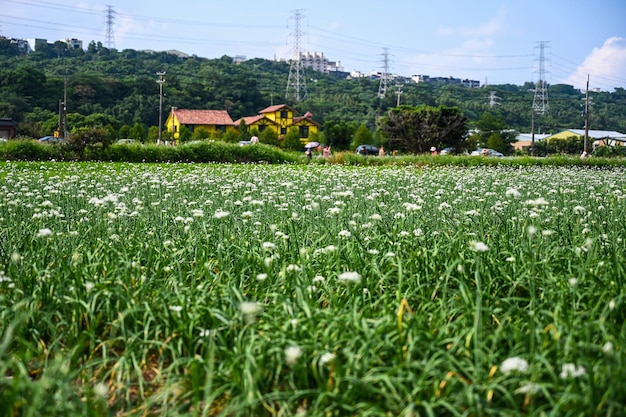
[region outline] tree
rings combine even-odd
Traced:
[[[366,144],[373,144],[373,136],[370,130],[362,123],[357,130],[354,136],[351,146],[352,149],[356,149],[359,145]]]
[[[325,123],[324,126],[325,144],[330,146],[336,150],[345,150],[349,149],[354,134],[356,130],[356,127],[354,123],[348,123],[344,121],[337,122],[330,120]]]
[[[77,155],[80,159],[84,159],[86,150],[88,147],[92,147],[98,144],[105,148],[110,144],[112,132],[102,127],[95,127],[91,128],[83,127],[75,129],[71,134],[68,140],[68,145]]]
[[[259,137],[259,141],[262,143],[274,146],[279,146],[280,144],[279,138],[277,133],[274,130],[270,129],[265,129],[258,135]]]
[[[282,148],[289,150],[300,151],[303,147],[300,141],[300,134],[298,128],[290,128],[284,138],[282,144]]]
[[[144,126],[139,123],[135,123],[133,127],[131,129],[129,133],[129,137],[132,139],[142,142],[144,142],[146,135],[145,129]]]
[[[510,154],[513,150],[511,143],[515,142],[516,138],[516,135],[514,131],[508,128],[501,113],[484,112],[479,120],[478,120],[473,124],[478,130],[479,144],[484,147],[493,149],[506,154]]]
[[[458,108],[442,106],[438,107],[424,106],[413,107],[405,105],[393,108],[380,120],[379,127],[383,142],[390,148],[413,153],[420,153],[427,152],[433,146],[438,148],[449,147],[464,148],[464,143],[467,119]]]

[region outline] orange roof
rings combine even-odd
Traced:
[[[266,117],[262,115],[258,115],[256,116],[249,116],[243,117],[234,122],[234,125],[238,126],[241,122],[243,120],[246,126],[248,126],[256,122],[265,118],[267,118]],[[272,120],[266,119],[270,122]]]
[[[200,110],[178,109],[172,110],[179,123],[187,125],[233,125],[233,121],[232,119],[226,110]]]
[[[303,116],[298,117],[294,117],[293,122],[294,125],[304,120],[306,120],[318,126],[320,128],[321,124],[313,120],[313,115],[311,112],[307,111]]]
[[[295,113],[295,110],[287,105],[285,104],[280,104],[276,105],[270,106],[260,111],[260,114],[266,113],[270,113],[275,112],[282,109],[282,108],[286,108],[290,110]]]

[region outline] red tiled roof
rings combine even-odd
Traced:
[[[311,112],[307,111],[305,114],[305,115],[298,117],[294,117],[293,122],[294,125],[304,120],[307,120],[312,123],[318,126],[318,127],[322,125],[321,124],[313,120],[313,115]]]
[[[266,113],[270,113],[275,112],[282,109],[282,108],[286,108],[290,110],[295,113],[295,110],[287,105],[285,104],[280,104],[276,105],[270,106],[260,111],[260,114]]]
[[[233,125],[233,121],[227,111],[223,110],[200,110],[176,109],[172,110],[179,123],[187,125]]]
[[[247,127],[248,126],[256,122],[265,118],[266,117],[262,115],[259,115],[255,116],[247,116],[239,119],[234,122],[235,127],[236,126],[237,126],[241,123],[242,119]]]

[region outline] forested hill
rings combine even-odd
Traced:
[[[69,51],[60,46],[27,55],[18,55],[5,38],[0,40],[0,117],[8,117],[20,123],[20,133],[37,136],[58,118],[59,104],[66,90],[69,118],[75,113],[98,120],[107,120],[118,128],[123,125],[133,126],[138,123],[146,127],[158,125],[159,91],[156,72],[164,72],[164,119],[171,107],[198,109],[226,109],[234,120],[242,116],[255,115],[260,110],[272,104],[284,103],[289,70],[289,64],[254,58],[236,65],[228,55],[215,60],[195,56],[184,58],[165,52],[154,53],[131,50],[117,51],[92,42],[86,50]],[[310,111],[319,123],[365,125],[374,131],[377,117],[399,103],[413,106],[422,104],[437,106],[441,105],[458,107],[473,122],[486,112],[501,113],[509,128],[524,132],[530,132],[534,86],[530,81],[524,85],[492,85],[475,89],[465,87],[404,81],[397,85],[392,83],[384,99],[378,98],[379,82],[376,78],[343,79],[313,71],[306,71],[307,98],[299,104],[289,103],[301,114]],[[550,85],[548,91],[549,113],[537,117],[537,132],[548,133],[568,128],[584,128],[584,93],[568,85]],[[592,92],[591,96],[590,129],[626,131],[626,90],[620,88],[612,92]]]

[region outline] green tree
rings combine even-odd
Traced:
[[[421,105],[416,107],[402,106],[393,108],[380,120],[379,127],[383,142],[388,148],[415,153],[427,152],[433,146],[438,148],[449,147],[463,148],[466,131],[467,119],[458,108],[442,106],[434,107]]]
[[[355,123],[348,123],[344,121],[337,122],[329,119],[324,125],[325,144],[330,146],[336,150],[345,150],[349,149],[354,134],[356,130]]]
[[[474,123],[474,125],[478,131],[479,144],[484,147],[493,149],[506,154],[512,153],[513,149],[512,144],[516,139],[516,135],[515,131],[508,129],[507,125],[501,113],[484,112],[479,120]]]
[[[275,146],[279,146],[280,144],[279,138],[277,133],[274,130],[270,129],[264,129],[264,131],[259,134],[259,142],[270,145]]]
[[[300,140],[300,134],[298,128],[290,128],[284,138],[282,143],[282,147],[287,150],[301,151],[304,148]]]
[[[363,124],[361,124],[355,133],[351,148],[354,149],[360,145],[367,144],[373,144],[373,135],[369,129]]]
[[[139,123],[135,123],[133,127],[131,129],[129,133],[129,137],[132,139],[139,141],[143,143],[145,141],[146,135],[146,131],[143,125]]]

